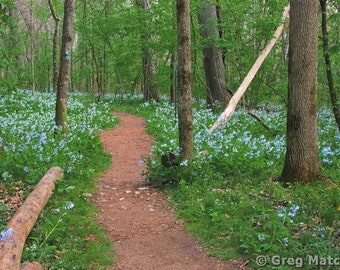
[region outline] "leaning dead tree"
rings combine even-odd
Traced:
[[[217,128],[220,124],[226,124],[229,119],[233,114],[235,110],[237,105],[258,71],[262,64],[281,35],[284,27],[284,23],[289,13],[289,4],[285,9],[283,13],[282,19],[283,21],[281,25],[276,29],[274,36],[266,46],[246,76],[241,84],[238,89],[230,100],[228,105],[224,111],[219,117],[217,121],[210,127],[209,131],[211,132]]]
[[[0,247],[0,270],[43,270],[43,267],[39,263],[35,262],[30,263],[26,262],[20,266],[23,248],[26,240],[30,232],[38,218],[40,212],[45,205],[52,194],[53,190],[55,187],[55,182],[63,176],[62,170],[58,167],[51,167],[43,177],[32,192],[27,198],[7,225],[6,229],[1,232]]]

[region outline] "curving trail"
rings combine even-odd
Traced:
[[[174,213],[167,203],[166,197],[161,192],[146,185],[140,178],[141,173],[145,168],[139,164],[141,157],[149,153],[154,139],[146,134],[144,128],[145,122],[143,118],[124,113],[113,113],[123,121],[118,127],[102,132],[101,137],[105,150],[112,155],[113,162],[111,167],[98,181],[98,193],[94,196],[93,200],[100,210],[97,221],[108,230],[108,235],[112,240],[116,253],[117,264],[109,269],[121,270],[189,270],[194,269],[209,270],[218,269],[229,270],[240,269],[241,262],[233,261],[227,263],[211,257],[203,253],[202,249],[193,237],[188,236],[184,231],[181,222],[176,219]]]

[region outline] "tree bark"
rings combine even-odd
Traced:
[[[289,31],[289,43],[288,82],[288,101],[287,124],[287,141],[285,162],[281,178],[282,182],[297,182],[308,183],[317,179],[318,174],[320,167],[318,159],[317,109],[317,65],[318,21],[318,0],[290,0],[291,7]]]
[[[177,83],[177,54],[176,52],[172,52],[171,54],[170,67],[170,102],[172,103],[176,103],[177,101],[176,95]]]
[[[64,7],[64,19],[63,24],[62,43],[60,59],[60,68],[58,81],[57,88],[56,113],[55,122],[57,127],[61,129],[63,134],[67,134],[67,98],[69,87],[71,64],[72,39],[73,31],[74,7],[74,0],[65,0]]]
[[[207,91],[207,104],[212,105],[218,101],[224,105],[228,102],[229,98],[226,89],[226,83],[225,70],[223,60],[223,56],[217,47],[216,43],[220,35],[216,25],[217,21],[217,13],[216,6],[213,5],[211,0],[204,0],[204,5],[201,12],[198,17],[198,20],[201,27],[201,34],[204,40],[203,56],[204,58],[204,67]]]
[[[334,85],[332,69],[332,63],[328,52],[329,50],[328,34],[327,25],[327,0],[320,0],[322,19],[322,35],[323,47],[323,51],[326,67],[326,72],[331,101],[333,112],[339,132],[340,132],[340,112],[339,103]]]
[[[53,91],[55,92],[57,91],[58,75],[58,68],[57,57],[58,45],[59,27],[60,19],[61,18],[57,17],[56,12],[53,6],[52,1],[53,0],[48,0],[48,2],[52,16],[55,22],[55,27],[53,39],[53,83]]]
[[[33,0],[30,1],[29,14],[29,26],[28,31],[29,29],[30,50],[30,64],[31,84],[31,90],[33,96],[35,93],[36,84],[35,81],[35,38],[33,37],[33,33],[35,29],[35,24],[33,21]]]
[[[275,32],[274,36],[266,46],[254,64],[233,96],[230,100],[228,105],[224,111],[219,117],[217,121],[210,127],[209,131],[211,132],[217,128],[220,124],[226,124],[229,119],[233,114],[235,110],[238,103],[254,78],[257,72],[268,55],[278,39],[281,35],[284,27],[284,23],[282,23]],[[288,15],[289,11],[289,6],[287,6],[283,13],[283,22]]]
[[[7,225],[7,229],[3,231],[0,243],[0,270],[16,270],[20,269],[20,264],[23,248],[27,237],[38,218],[40,212],[47,202],[55,186],[55,182],[63,176],[62,170],[58,167],[51,167],[39,182],[34,190],[27,198]]]
[[[152,50],[153,49],[148,46],[148,42],[152,39],[151,35],[147,29],[143,29],[142,32],[147,31],[141,35],[143,56],[142,58],[143,80],[142,88],[143,90],[144,100],[147,101],[153,99],[159,101],[160,99],[158,91],[156,91],[155,86],[156,67],[155,62],[155,57]],[[137,0],[136,2],[139,7],[146,11],[147,11],[151,8],[149,0]]]
[[[192,121],[191,76],[191,52],[190,29],[190,0],[177,0],[177,24],[178,46],[178,92],[179,96],[178,103],[178,113],[179,135],[179,146],[181,150],[181,160],[189,160],[192,158],[193,146],[193,132]]]

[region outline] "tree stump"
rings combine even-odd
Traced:
[[[20,207],[7,225],[7,228],[1,232],[0,247],[0,270],[20,270],[20,266],[23,248],[26,240],[30,232],[38,218],[40,212],[45,205],[52,194],[56,180],[62,178],[63,174],[61,168],[57,167],[51,167],[41,179],[35,188]],[[41,265],[35,262],[33,263],[24,263],[21,269],[28,270],[38,270],[43,269]]]

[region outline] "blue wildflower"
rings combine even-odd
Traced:
[[[290,213],[289,211],[288,216],[294,217],[295,216],[297,211],[298,211],[300,207],[297,205],[292,205],[290,208]]]
[[[285,208],[281,208],[280,210],[279,208],[278,215],[280,217],[285,217],[286,213],[286,209]]]
[[[264,241],[266,239],[264,235],[260,234],[259,236],[258,234],[258,240],[260,241]]]
[[[40,139],[39,143],[42,144],[47,144],[47,137],[45,133],[42,133],[40,137]]]
[[[288,238],[287,237],[283,239],[284,244],[287,248],[288,244]]]
[[[179,164],[182,166],[188,166],[188,160],[184,160]]]
[[[9,229],[6,229],[2,231],[1,232],[1,241],[4,241],[12,234],[13,230],[12,228],[7,228]]]
[[[64,207],[65,210],[68,210],[73,208],[74,206],[74,205],[71,201],[67,201],[66,205]]]

